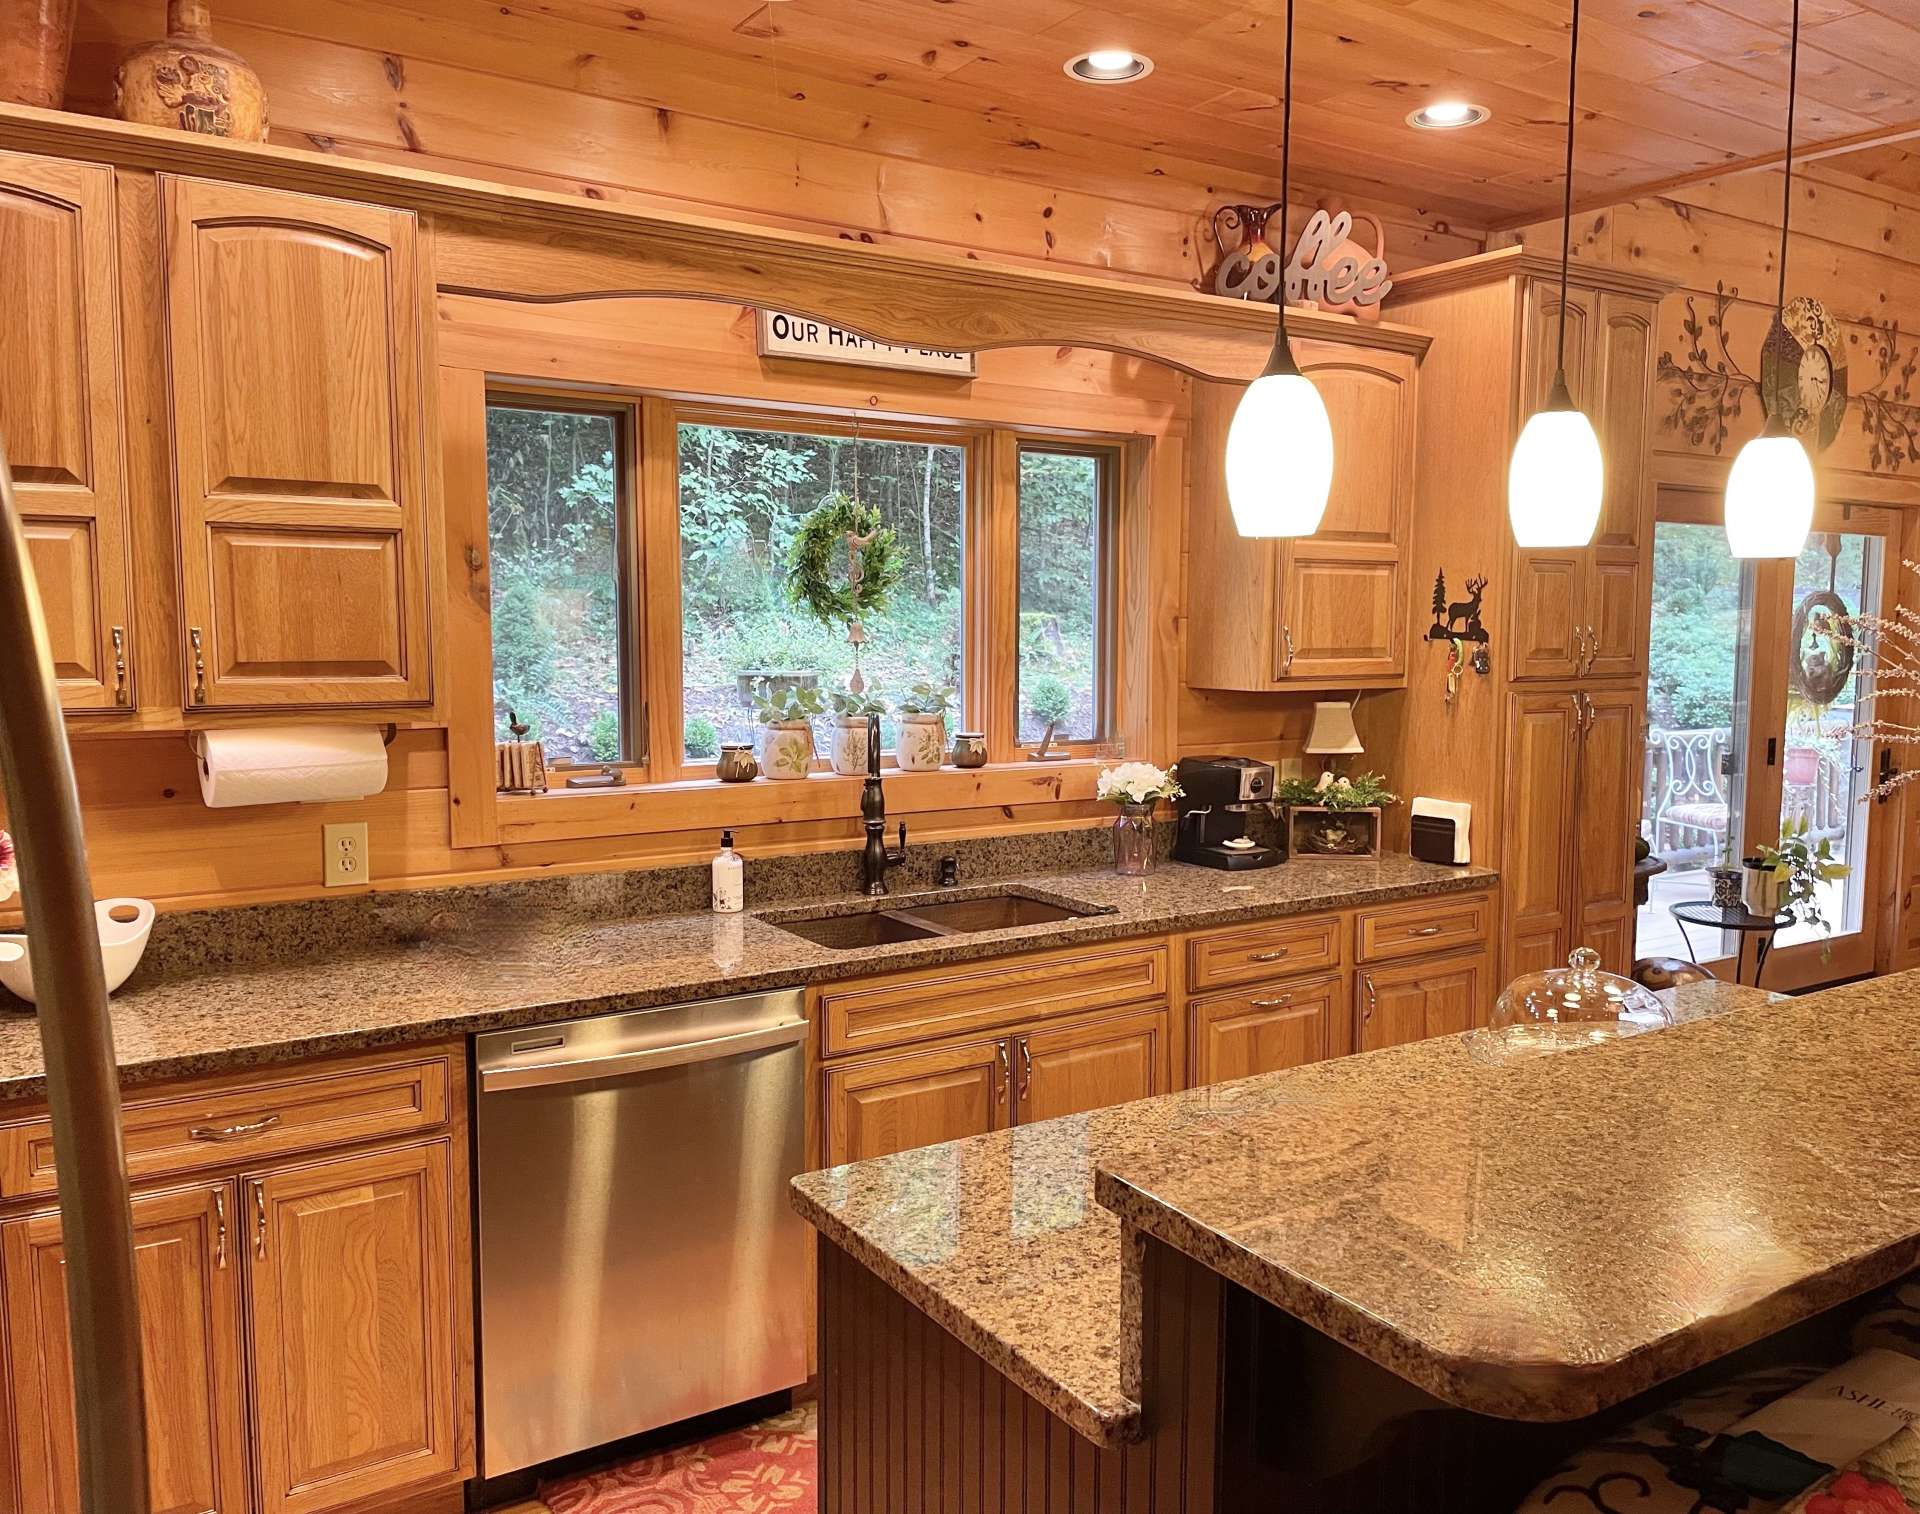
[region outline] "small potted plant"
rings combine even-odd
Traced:
[[[1757,857],[1747,864],[1760,875],[1747,906],[1757,914],[1789,914],[1796,922],[1818,927],[1823,937],[1823,959],[1831,954],[1831,923],[1827,920],[1821,898],[1821,885],[1847,877],[1850,867],[1834,856],[1830,838],[1808,841],[1809,823],[1804,815],[1784,828],[1779,847],[1760,846]],[[1760,907],[1772,903],[1771,909]]]
[[[896,705],[900,721],[895,757],[900,768],[907,771],[931,771],[942,767],[946,746],[946,717],[952,711],[956,690],[951,686],[919,681]]]
[[[1389,789],[1382,775],[1364,772],[1338,777],[1327,771],[1314,784],[1302,779],[1287,779],[1277,785],[1275,799],[1287,807],[1288,850],[1294,855],[1337,857],[1378,857],[1381,853],[1380,817],[1382,808],[1399,802],[1399,796]]]
[[[1044,728],[1036,749],[1029,753],[1030,759],[1038,761],[1063,760],[1069,755],[1063,752],[1052,752],[1051,747],[1057,727],[1068,718],[1071,708],[1071,695],[1064,683],[1051,675],[1036,679],[1028,693],[1028,709],[1032,716],[1043,723]]]
[[[831,698],[834,715],[830,754],[833,772],[846,776],[861,776],[867,772],[869,716],[884,715],[887,711],[886,703],[876,691],[855,692],[849,690],[834,693]]]
[[[824,713],[824,702],[815,688],[779,687],[771,683],[763,685],[755,708],[756,718],[763,730],[759,765],[769,778],[784,780],[807,778],[814,750],[814,737],[811,717]]]
[[[1172,773],[1148,762],[1126,762],[1100,772],[1095,790],[1099,799],[1119,806],[1120,813],[1113,826],[1116,871],[1123,876],[1139,876],[1150,872],[1154,863],[1153,812],[1160,800],[1176,798],[1183,792]]]

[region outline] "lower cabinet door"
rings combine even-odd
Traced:
[[[1345,1006],[1346,996],[1343,977],[1337,974],[1244,990],[1194,1001],[1191,1008],[1195,1084],[1220,1082],[1281,1070],[1321,1060],[1329,1055],[1331,1030]]]
[[[1161,1008],[1021,1034],[1013,1038],[1018,1119],[1023,1124],[1097,1109],[1162,1093],[1169,1088],[1168,1010]]]
[[[150,1497],[153,1514],[244,1514],[248,1507],[236,1189],[231,1182],[134,1197],[132,1207],[147,1409]],[[21,1510],[81,1514],[63,1246],[59,1214],[50,1212],[7,1222],[0,1230],[4,1260],[12,1394],[17,1426]]]
[[[863,1160],[1002,1128],[1009,1116],[1008,1044],[997,1039],[958,1046],[868,1059],[833,1066],[827,1071],[825,1091],[827,1160],[831,1165]]]
[[[1359,1019],[1358,1048],[1362,1052],[1462,1031],[1484,1023],[1491,1006],[1492,978],[1490,954],[1484,950],[1466,954],[1417,960],[1357,973]]]
[[[262,1514],[304,1514],[450,1477],[456,1468],[449,1150],[442,1141],[277,1170],[243,1179],[243,1234],[249,1259],[255,1392],[254,1429]]]

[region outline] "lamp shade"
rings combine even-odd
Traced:
[[[1310,535],[1318,529],[1328,502],[1333,469],[1333,437],[1327,410],[1312,381],[1295,371],[1268,373],[1255,380],[1244,393],[1230,425],[1226,444],[1225,467],[1228,498],[1237,530],[1242,537],[1272,538]]]
[[[1313,720],[1304,748],[1307,754],[1358,754],[1364,751],[1353,717],[1352,705],[1343,701],[1315,702]]]
[[[1598,523],[1604,491],[1605,467],[1599,440],[1588,418],[1577,408],[1550,405],[1530,418],[1516,444],[1509,470],[1509,514],[1515,542],[1522,548],[1576,547],[1590,544]]]
[[[1740,559],[1796,558],[1806,543],[1815,508],[1816,486],[1810,458],[1797,436],[1771,429],[1746,444],[1738,454],[1729,476],[1725,505],[1725,525],[1731,556]]]

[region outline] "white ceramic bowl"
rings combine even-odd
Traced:
[[[121,987],[141,961],[155,918],[155,906],[149,901],[130,897],[96,901],[95,909],[106,987],[109,994]],[[29,940],[24,934],[0,935],[0,986],[29,1003],[34,1002]]]

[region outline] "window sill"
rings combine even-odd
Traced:
[[[820,772],[803,779],[775,780],[761,777],[745,784],[703,779],[635,785],[611,789],[556,789],[541,795],[499,795],[496,803],[500,841],[529,842],[802,822],[858,822],[863,778]],[[1060,761],[1003,763],[967,770],[948,768],[923,773],[889,769],[883,776],[890,824],[923,813],[1095,801],[1097,774],[1105,764],[1089,756]]]

